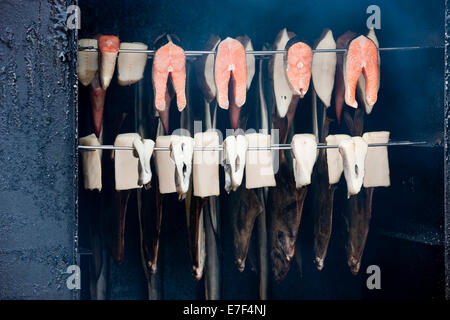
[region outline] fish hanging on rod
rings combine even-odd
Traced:
[[[344,53],[338,53],[337,56],[336,74],[335,83],[335,107],[336,117],[339,124],[341,123],[341,117],[342,111],[344,107],[345,101],[345,91],[344,72],[343,68],[344,68]],[[356,33],[351,31],[347,31],[338,38],[336,42],[336,49],[343,49],[347,48],[348,44],[352,38],[356,37]]]
[[[311,71],[314,89],[318,96],[325,106],[326,108],[330,107],[332,94],[334,86],[337,58],[336,52],[330,52],[328,53],[314,53],[312,62]],[[333,37],[333,33],[330,29],[325,29],[314,49],[336,49],[336,43]]]
[[[352,40],[349,44],[347,52],[344,55],[344,66],[345,102],[350,107],[357,108],[358,104],[355,98],[356,89],[361,73],[365,79],[365,92],[364,99],[370,109],[375,103],[377,99],[377,94],[379,86],[379,64],[378,59],[379,55],[377,46],[372,40],[365,36],[362,35]]]
[[[372,111],[374,104],[371,104],[367,101],[366,96],[366,82],[364,74],[361,74],[358,80],[357,88],[357,92],[360,99],[364,106],[366,113],[366,114],[370,114]],[[373,41],[377,48],[379,48],[379,43],[375,33],[374,29],[370,29],[366,37]],[[380,72],[378,72],[378,84],[377,91],[379,90],[380,84]],[[380,69],[380,54],[378,51],[378,69]]]
[[[171,35],[165,35],[154,41],[158,43],[158,40],[167,39],[167,43],[159,47],[156,51],[153,60],[152,76],[154,91],[154,102],[155,108],[159,111],[163,111],[169,107],[166,103],[166,95],[168,78],[170,77],[172,85],[176,94],[178,110],[181,111],[186,107],[186,57],[183,49],[174,43]]]
[[[290,39],[286,45],[286,75],[291,88],[295,92],[293,93],[303,98],[308,91],[311,78],[311,70],[313,54],[311,47],[305,43],[300,41],[296,36],[295,38]]]
[[[303,209],[303,205],[307,192],[306,186],[297,190],[295,180],[285,154],[285,150],[279,149],[278,154],[279,164],[278,171],[275,177],[276,181],[276,188],[270,188],[268,194],[267,207],[269,218],[270,259],[273,278],[278,282],[282,281],[285,277],[289,270],[291,261],[294,256],[298,231]],[[289,133],[291,131],[292,123],[297,107],[300,95],[295,93],[287,107],[286,111],[282,117],[278,108],[276,96],[282,96],[273,85],[273,95],[271,101],[271,125],[272,129],[278,129],[280,144],[285,144]],[[305,58],[307,60],[311,59],[309,66],[305,65],[301,66],[291,66],[295,69],[295,74],[290,75],[295,77],[295,86],[298,91],[302,90],[302,94],[306,94],[307,88],[303,80],[310,77],[312,59],[312,51],[311,56]],[[292,46],[299,44],[301,51],[309,52],[294,36],[285,45],[287,51]],[[293,63],[295,59],[292,57],[284,63]],[[288,34],[283,29],[282,33]],[[293,86],[289,82],[287,86]]]
[[[229,87],[230,77],[233,84],[233,89],[232,96],[237,107],[242,107],[246,100],[247,82],[247,65],[245,49],[243,45],[240,41],[229,37],[218,44],[215,62],[215,80],[217,91],[217,100],[220,107],[224,109],[228,109],[230,105],[228,87]]]
[[[98,53],[96,49],[98,48],[98,44],[97,39],[80,39],[77,44],[81,47],[91,47],[94,49],[79,51],[78,54],[78,78],[82,85],[89,86],[93,80],[97,73],[98,69]]]
[[[110,35],[102,35],[98,37],[98,46],[100,50],[100,62],[100,79],[102,87],[105,91],[107,89],[111,81],[114,74],[118,52],[119,50],[120,42],[118,37]]]
[[[118,68],[118,74],[117,76],[119,85],[124,86],[128,86],[138,82],[143,78],[146,64],[148,57],[146,53],[134,53],[120,52],[118,56],[117,62]],[[147,50],[147,45],[139,42],[121,42],[120,45],[120,49],[134,49]]]
[[[94,78],[89,86],[89,91],[91,107],[91,112],[93,121],[94,129],[96,136],[100,139],[102,139],[103,117],[105,101],[106,94],[106,90],[101,87],[101,85],[98,72]]]
[[[285,59],[283,55],[275,54],[271,58],[268,66],[269,72],[269,77],[272,87],[275,106],[280,118],[284,118],[289,110],[291,103],[296,105],[298,101],[298,97],[296,95],[295,99],[286,76]],[[289,40],[296,36],[293,32],[288,32],[286,28],[285,28],[279,32],[272,47],[273,50],[284,50]]]

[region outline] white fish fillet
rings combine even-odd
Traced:
[[[326,151],[328,172],[329,182],[330,185],[335,184],[339,182],[343,171],[343,160],[338,148],[327,148]],[[330,135],[326,137],[326,141],[327,145],[334,145],[338,146],[342,141],[351,139],[350,135],[339,134],[337,135]]]
[[[91,83],[95,76],[98,70],[98,53],[97,51],[98,47],[98,43],[96,39],[80,39],[77,44],[81,47],[92,47],[96,48],[92,50],[84,50],[78,52],[78,75],[79,81],[83,84],[81,85],[87,86]]]
[[[225,189],[228,194],[231,190],[236,191],[239,186],[241,185],[243,177],[246,159],[246,154],[248,146],[248,142],[246,137],[241,134],[235,136],[233,135],[229,136],[224,140],[223,145],[223,158],[222,162],[224,167],[225,175]]]
[[[118,81],[119,85],[124,86],[130,85],[135,83],[139,81],[143,78],[146,64],[148,57],[147,53],[132,53],[120,52],[118,58]],[[120,44],[120,49],[130,49],[147,50],[148,46],[142,43],[137,42],[129,43],[124,42]]]
[[[286,71],[284,57],[282,54],[274,54],[271,59],[269,63],[269,73],[272,81],[273,89],[273,93],[275,97],[275,102],[278,114],[282,119],[286,116],[288,109],[293,97],[293,93],[288,81],[286,74]],[[294,34],[288,32],[285,27],[277,36],[273,46],[273,50],[284,50],[287,43],[291,38],[295,36]]]
[[[220,194],[219,175],[219,154],[218,150],[195,150],[194,153],[193,180],[193,195],[199,197],[217,196]],[[195,148],[219,148],[219,137],[217,131],[209,131],[207,132],[199,132],[194,135],[194,140]]]
[[[138,184],[139,178],[139,171],[138,166],[139,160],[137,156],[133,150],[114,150],[115,182],[115,189],[119,191],[120,190],[126,190],[140,188],[142,187]],[[126,133],[124,134],[120,134],[115,138],[114,146],[133,147],[133,141],[140,138],[139,134],[135,133]]]
[[[386,187],[390,186],[390,175],[388,153],[387,147],[383,146],[384,147],[372,147],[368,148],[365,164],[365,172],[363,185],[367,188],[372,187]],[[377,143],[387,143],[389,140],[390,132],[386,131],[382,131],[378,132],[368,132],[363,134],[363,138],[368,144]]]
[[[264,187],[276,186],[273,164],[272,154],[271,150],[247,150],[245,167],[246,177],[246,188],[248,189]],[[249,148],[256,147],[267,147],[271,146],[271,135],[260,133],[252,133],[250,134],[246,134]]]
[[[165,194],[172,193],[176,192],[175,178],[175,166],[174,162],[170,159],[170,152],[164,151],[166,152],[156,152],[155,157],[155,165],[158,178],[159,190],[161,194]],[[156,140],[155,147],[162,148],[169,148],[171,139],[171,136],[167,136],[159,135]]]
[[[88,190],[92,190],[96,189],[101,192],[102,186],[101,150],[97,150],[91,151],[81,152],[81,157],[83,165],[84,188]],[[94,133],[88,136],[80,138],[80,144],[88,146],[97,146],[101,145],[95,134]]]
[[[334,86],[336,66],[337,59],[336,52],[325,53],[314,53],[312,65],[312,79],[315,91],[321,100],[327,108],[331,106],[331,98]],[[315,49],[336,49],[336,43],[333,37],[332,30],[326,29],[323,34]]]
[[[343,162],[344,174],[347,184],[347,191],[348,197],[353,195],[358,194],[361,189],[365,173],[365,160],[367,153],[368,146],[365,140],[361,137],[352,137],[351,140],[346,140],[342,141],[339,145],[339,151],[342,156]]]
[[[317,152],[317,142],[316,137],[312,134],[297,134],[293,136],[291,144],[293,159],[293,163],[294,175],[296,183],[296,188],[298,189],[310,184],[311,182],[311,177],[318,153]]]

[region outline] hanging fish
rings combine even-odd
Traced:
[[[147,53],[141,53],[133,52],[129,53],[125,52],[120,52],[118,56],[118,81],[119,85],[124,86],[128,86],[135,83],[139,81],[143,78],[146,64],[148,57]],[[137,42],[130,43],[126,42],[122,42],[120,45],[120,49],[127,50],[146,50],[148,49],[147,45]]]
[[[91,109],[95,133],[98,138],[102,137],[101,136],[103,120],[104,107],[105,103],[106,91],[101,86],[99,76],[97,72],[89,87],[90,100],[91,104]]]
[[[296,38],[292,38],[286,45],[286,75],[291,88],[294,92],[294,94],[299,95],[302,99],[307,92],[309,87],[311,76],[311,72],[313,53],[309,45],[300,41]]]
[[[327,109],[331,104],[331,98],[334,86],[337,59],[336,52],[314,52],[311,70],[314,89],[318,96]],[[326,29],[323,33],[314,49],[336,49],[336,43],[333,37],[333,33],[330,29]]]
[[[88,86],[92,81],[96,75],[98,68],[98,54],[97,50],[98,48],[98,44],[97,39],[80,39],[78,42],[79,47],[93,47],[90,49],[82,50],[78,52],[78,76],[79,80],[84,86]]]
[[[370,114],[371,113],[373,108],[373,104],[371,105],[367,102],[366,95],[366,82],[365,78],[363,74],[361,74],[358,80],[357,89],[358,95],[365,108],[366,114]],[[373,41],[377,48],[379,48],[379,43],[377,37],[376,37],[374,29],[370,29],[366,37]],[[380,67],[380,55],[378,51],[378,70]],[[378,74],[378,89],[379,91],[380,81],[380,71]]]
[[[247,66],[245,49],[241,42],[235,39],[228,37],[218,45],[215,62],[215,80],[217,91],[217,100],[220,107],[224,109],[228,109],[230,105],[228,88],[231,77],[233,88],[232,96],[237,107],[241,107],[246,102],[247,78]]]
[[[100,51],[101,55],[100,74],[100,78],[103,90],[106,90],[110,83],[114,74],[116,63],[117,56],[119,51],[120,42],[118,37],[114,36],[105,35],[101,35],[98,39],[98,44]]]
[[[166,94],[169,75],[175,92],[176,93],[178,110],[181,111],[186,107],[186,58],[184,50],[179,46],[172,42],[172,38],[168,35],[168,42],[156,50],[153,60],[153,64],[152,75],[155,99],[154,103],[157,110],[162,111],[169,107],[166,103]]]
[[[336,77],[335,82],[335,110],[337,119],[339,124],[341,121],[341,116],[345,101],[345,94],[344,73],[343,69],[344,65],[344,56],[342,53],[338,53],[337,56]],[[357,35],[352,31],[348,31],[342,35],[337,39],[336,44],[336,49],[343,49],[347,48],[348,44],[352,38],[353,38]]]
[[[354,108],[357,108],[358,104],[355,96],[357,83],[361,74],[361,72],[365,79],[365,101],[370,108],[374,105],[377,99],[377,95],[379,86],[379,64],[378,59],[379,55],[377,46],[372,40],[365,36],[362,35],[352,40],[349,44],[347,52],[344,55],[344,68],[345,100],[346,104]]]
[[[285,117],[292,102],[294,96],[286,76],[286,70],[284,57],[280,54],[274,54],[271,58],[268,66],[269,72],[269,76],[272,86],[274,101],[278,116],[281,118]],[[285,50],[288,41],[296,35],[289,31],[285,28],[279,32],[274,42],[272,49],[275,50]]]

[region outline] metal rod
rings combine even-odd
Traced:
[[[425,141],[414,142],[408,141],[393,141],[386,143],[376,143],[368,144],[368,147],[398,146],[421,146],[429,144]],[[79,145],[78,148],[81,151],[109,150],[134,150],[133,147],[106,145],[92,146]],[[291,144],[276,144],[266,147],[248,147],[248,151],[267,150],[291,150]],[[194,148],[194,151],[219,151],[223,150],[223,146],[213,147]],[[338,148],[338,145],[327,145],[320,143],[316,146],[319,149]],[[156,147],[152,150],[157,151],[168,151],[171,150],[167,147]]]
[[[379,48],[379,51],[405,51],[423,49],[443,49],[443,46],[411,46],[407,47],[389,47]],[[255,50],[248,50],[245,54],[251,54],[257,56],[266,56],[276,54],[283,54],[287,51],[283,50],[263,50],[259,51]],[[146,53],[151,56],[155,55],[155,50],[128,49],[119,49],[119,53]],[[190,50],[191,51],[185,51],[186,56],[198,56],[210,54],[215,54],[217,51],[203,50],[194,51]],[[312,51],[315,53],[328,53],[330,52],[343,53],[347,51],[347,49],[313,49]],[[86,47],[79,47],[79,51],[89,50],[90,51],[99,51],[99,49],[91,46]]]

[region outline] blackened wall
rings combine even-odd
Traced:
[[[76,188],[77,179],[76,156],[76,110],[75,106],[76,84],[73,52],[73,31],[67,30],[65,22],[67,7],[71,1],[59,0],[26,1],[20,0],[2,0],[0,4],[1,17],[0,22],[0,299],[70,299],[77,296],[76,291],[67,290],[65,272],[68,266],[76,263],[75,243],[77,226],[76,221]]]

